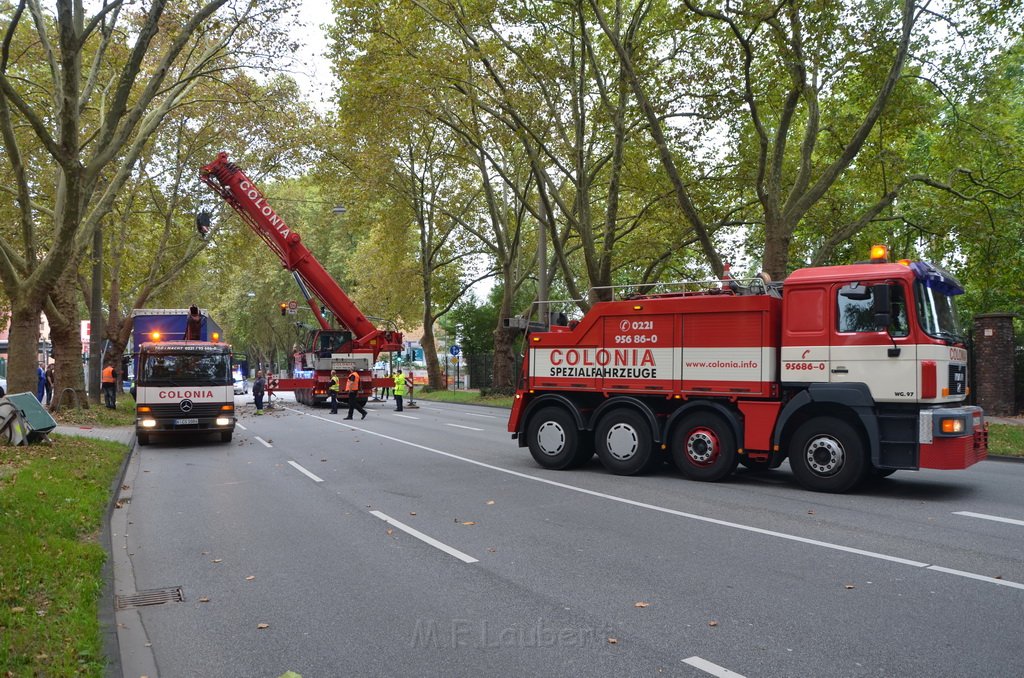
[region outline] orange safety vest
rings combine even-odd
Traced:
[[[115,383],[114,370],[112,366],[108,366],[103,369],[102,374],[102,383]]]
[[[351,372],[347,379],[345,390],[351,392],[357,392],[359,389],[359,375],[355,372]]]

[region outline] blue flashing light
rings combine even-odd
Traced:
[[[948,296],[955,296],[964,293],[964,288],[956,278],[942,268],[927,262],[914,262],[909,265],[916,277],[927,287]]]

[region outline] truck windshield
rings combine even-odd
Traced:
[[[959,342],[966,340],[959,324],[959,318],[954,297],[932,288],[919,281],[915,285],[915,293],[918,319],[923,331],[929,335],[937,338]]]
[[[229,385],[233,383],[231,367],[231,353],[192,353],[184,354],[165,352],[154,354],[144,354],[141,359],[142,365],[138,381],[138,385],[155,384],[178,385]]]

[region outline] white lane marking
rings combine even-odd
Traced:
[[[745,678],[742,675],[713,663],[698,656],[694,656],[683,660],[682,662],[719,678]]]
[[[1024,584],[969,572],[944,567],[936,565],[929,565],[927,569],[981,581],[1024,590]]]
[[[236,421],[236,427],[237,427],[243,430],[248,430],[246,427]]]
[[[399,413],[395,413],[394,416],[404,418],[416,420],[420,419],[419,418],[419,417],[408,415],[403,414]]]
[[[294,461],[290,460],[288,463],[302,473],[316,482],[324,482],[324,480],[306,469],[299,464]]]
[[[1020,526],[1024,526],[1024,520],[1020,520],[985,514],[965,511],[952,512],[955,515],[982,519],[1016,525]]]
[[[268,448],[272,448],[273,446],[259,436],[255,436],[255,440],[256,440]]]
[[[480,414],[462,411],[456,411],[456,413],[461,415],[488,418],[498,418],[493,415]],[[440,412],[448,414],[452,414],[452,410],[443,409],[441,408],[420,406],[420,409],[427,410],[434,412]]]
[[[362,432],[401,444],[502,473],[583,494],[657,512],[777,538],[914,567],[934,570],[1000,585],[1024,589],[1024,584],[963,572],[926,563],[880,553],[812,539],[718,519],[645,503],[515,471],[443,451],[375,431],[353,427]],[[299,413],[330,421],[298,410],[291,410]]]
[[[478,560],[419,531],[379,511],[373,510],[369,512],[389,524],[434,547],[466,563],[473,563],[478,562]]]
[[[447,426],[463,429],[475,431],[483,431],[484,429],[461,425],[456,424],[446,423]]]

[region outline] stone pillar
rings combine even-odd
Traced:
[[[997,416],[1011,416],[1016,414],[1015,405],[1015,348],[1013,323],[1014,313],[991,313],[974,316],[974,381],[976,385],[975,400],[983,409],[986,415]]]

